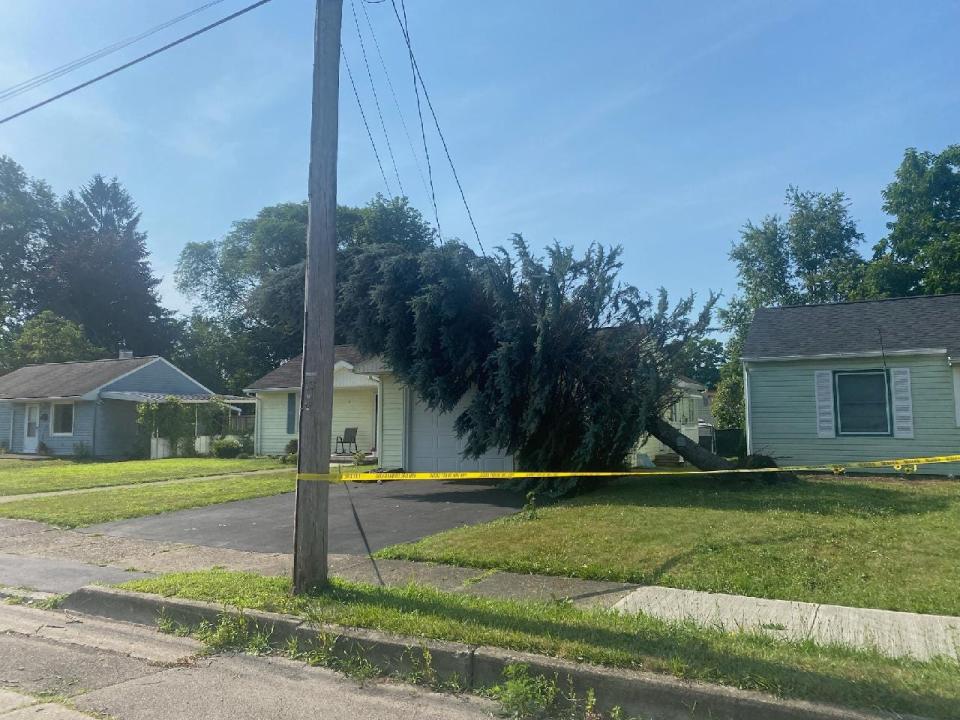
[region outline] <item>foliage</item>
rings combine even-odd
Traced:
[[[720,369],[713,413],[720,427],[742,427],[744,420],[741,351],[754,310],[763,307],[797,304],[838,302],[862,296],[867,263],[857,251],[864,240],[849,212],[849,200],[840,190],[828,194],[805,191],[790,186],[784,199],[790,213],[786,219],[770,214],[758,224],[748,221],[742,230],[740,240],[733,245],[730,256],[737,266],[739,292],[719,314],[722,329],[729,334],[726,352],[726,362]]]
[[[618,280],[621,250],[592,245],[581,258],[559,243],[548,248],[546,261],[533,255],[520,235],[513,237],[514,256],[501,247],[494,257],[478,257],[462,243],[450,242],[414,253],[373,245],[354,255],[340,293],[340,320],[345,336],[364,352],[382,354],[401,381],[413,388],[432,410],[458,413],[454,428],[465,441],[465,455],[475,457],[495,447],[513,455],[520,469],[565,470],[618,469],[652,417],[656,417],[674,401],[674,378],[688,343],[706,332],[713,297],[692,321],[693,297],[671,308],[663,290],[655,302]],[[584,480],[523,482],[521,489],[560,494],[585,486]]]
[[[178,287],[184,294],[199,301],[174,355],[188,372],[192,370],[211,387],[237,392],[271,369],[302,351],[303,294],[307,203],[284,203],[264,208],[254,218],[238,221],[222,240],[188,243],[180,255],[175,276]],[[387,199],[379,195],[363,208],[339,207],[337,221],[339,266],[338,275],[342,280],[348,258],[359,249],[374,244],[415,251],[433,244],[435,237],[431,228],[404,198]]]
[[[90,360],[103,357],[107,354],[104,349],[95,347],[87,338],[83,327],[56,315],[48,309],[27,320],[12,344],[12,355],[15,365],[21,365]]]
[[[228,437],[218,438],[213,441],[211,445],[212,454],[218,458],[236,458],[243,450],[243,444],[240,439],[234,436],[226,436]]]
[[[908,148],[892,182],[884,191],[883,210],[895,219],[887,225],[890,233],[875,246],[867,278],[869,295],[888,297],[960,292],[960,145],[951,145],[938,154]]]
[[[924,662],[809,642],[790,642],[757,634],[724,632],[718,628],[663,621],[649,616],[574,607],[566,603],[503,600],[435,590],[415,583],[399,587],[377,587],[335,579],[322,591],[307,595],[292,595],[290,578],[212,570],[168,575],[125,583],[125,589],[215,603],[222,606],[295,614],[320,627],[331,624],[371,628],[384,632],[551,655],[579,663],[592,663],[675,675],[688,681],[702,681],[770,692],[783,696],[943,718],[953,718],[960,698],[960,665],[950,658]]]
[[[58,199],[45,183],[30,179],[18,164],[8,157],[0,156],[0,307],[5,307],[3,322],[6,332],[13,332],[29,317],[46,310],[81,327],[92,345],[112,349],[124,343],[140,354],[165,353],[177,328],[169,312],[160,307],[157,289],[159,282],[149,266],[145,232],[139,229],[140,213],[129,194],[116,179],[108,180],[97,174],[83,187]]]
[[[88,460],[92,458],[92,453],[90,447],[84,442],[79,442],[74,444],[73,449],[73,458],[79,461]]]
[[[678,364],[678,372],[710,389],[714,389],[720,378],[720,369],[726,361],[726,352],[723,343],[718,339],[703,337],[691,339],[685,347],[682,361]]]
[[[171,450],[174,455],[178,454],[185,440],[193,439],[195,430],[195,419],[193,406],[187,406],[175,397],[170,396],[161,402],[138,403],[137,408],[137,419],[138,425],[142,431],[156,437],[163,438],[169,441]]]
[[[293,438],[287,442],[284,453],[288,455],[298,453],[298,447],[299,443],[297,438]]]

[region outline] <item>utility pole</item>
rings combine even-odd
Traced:
[[[304,329],[300,411],[298,476],[329,474],[330,465],[333,394],[336,234],[336,204],[339,72],[342,0],[317,0],[309,177],[309,206],[305,282]],[[296,493],[293,586],[297,594],[328,581],[328,507],[329,483],[325,480],[297,478]]]

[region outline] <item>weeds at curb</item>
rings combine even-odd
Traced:
[[[204,644],[204,653],[209,655],[225,652],[240,652],[253,655],[276,655],[337,671],[355,680],[362,686],[373,679],[387,677],[442,693],[457,694],[465,692],[464,679],[458,676],[443,680],[435,670],[430,650],[424,645],[408,648],[400,658],[413,669],[403,673],[389,673],[372,663],[359,643],[347,648],[338,647],[339,636],[321,631],[308,643],[293,635],[281,644],[272,642],[273,628],[260,627],[241,612],[223,612],[214,623],[204,619],[193,627],[177,622],[161,611],[156,618],[159,632],[180,636],[193,636]],[[581,699],[572,687],[562,689],[557,678],[530,675],[527,665],[507,665],[502,683],[486,689],[474,689],[477,693],[492,699],[500,705],[500,714],[512,720],[641,720],[637,718],[625,718],[617,707],[606,716],[596,710],[596,699],[592,689]]]

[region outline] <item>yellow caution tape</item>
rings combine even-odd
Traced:
[[[410,481],[497,480],[565,478],[600,478],[678,475],[690,476],[697,475],[754,474],[758,473],[819,471],[841,474],[848,469],[890,468],[899,472],[913,472],[921,465],[949,463],[960,463],[960,454],[950,455],[853,462],[837,464],[718,470],[672,470],[650,469],[630,471],[478,471],[456,472],[354,472],[318,473],[297,473],[297,479],[307,481],[351,482]]]

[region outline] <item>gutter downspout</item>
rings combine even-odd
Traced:
[[[753,443],[751,425],[752,425],[751,408],[750,379],[749,367],[747,362],[743,362],[743,380],[745,404],[745,428],[747,451],[748,456],[753,453]]]

